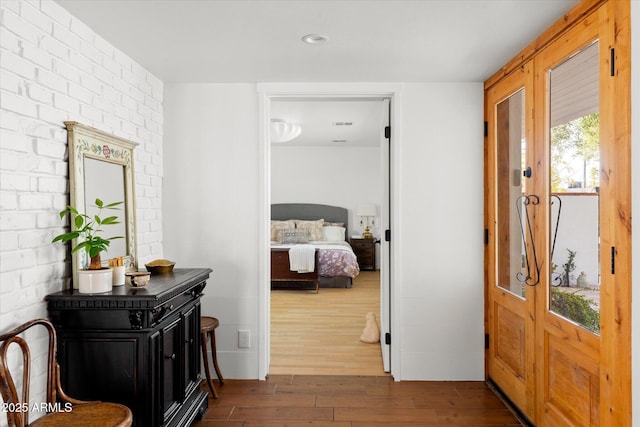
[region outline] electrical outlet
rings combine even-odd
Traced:
[[[248,330],[238,330],[238,347],[241,348],[250,348],[250,331]]]

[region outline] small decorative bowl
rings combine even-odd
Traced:
[[[146,286],[149,282],[150,278],[150,273],[148,272],[138,271],[140,272],[129,272],[125,274],[126,279],[125,283],[133,287],[142,287]]]
[[[169,260],[163,259],[158,259],[145,264],[146,269],[153,275],[162,274],[167,274],[172,272],[175,264],[175,262]]]

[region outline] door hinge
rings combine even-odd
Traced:
[[[488,228],[485,228],[484,231],[484,241],[485,245],[488,245],[489,243],[489,232]]]
[[[610,74],[611,76],[615,76],[615,48],[611,48],[610,51]]]
[[[484,121],[484,137],[488,137],[488,122],[486,121]]]
[[[485,336],[485,349],[489,349],[490,343],[490,337],[488,333],[486,333]]]
[[[386,230],[385,231],[385,241],[390,242],[391,240],[391,231],[392,230],[388,229]]]
[[[386,345],[390,345],[391,343],[391,333],[387,332],[386,334],[385,332],[385,343]]]
[[[390,139],[391,133],[391,128],[390,126],[386,126],[384,130],[384,132],[385,138]]]
[[[612,246],[611,249],[611,274],[615,274],[615,262],[616,250],[614,246]]]

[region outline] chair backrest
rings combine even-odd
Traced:
[[[25,339],[18,335],[37,325],[43,325],[48,333],[49,339],[47,365],[47,387],[46,396],[48,404],[54,404],[56,400],[57,368],[56,355],[57,349],[56,334],[53,325],[47,319],[34,319],[0,336],[0,390],[7,412],[7,419],[9,426],[23,427],[28,425],[29,409],[29,394],[31,359],[31,352]],[[7,362],[7,355],[11,344],[16,344],[22,355],[22,376],[21,393],[17,392],[17,387]]]

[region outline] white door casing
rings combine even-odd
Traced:
[[[258,296],[259,300],[258,351],[258,379],[265,379],[268,375],[270,356],[270,286],[268,286],[270,275],[270,240],[269,227],[271,196],[270,192],[271,154],[269,139],[270,105],[272,100],[281,97],[345,97],[358,97],[387,98],[394,107],[390,115],[391,139],[395,143],[391,145],[389,166],[391,185],[389,191],[390,197],[384,199],[380,210],[389,212],[392,236],[399,236],[400,226],[399,221],[400,201],[398,197],[398,174],[399,150],[401,138],[400,128],[402,84],[392,83],[387,84],[367,83],[261,83],[257,85],[259,113],[260,192],[259,209],[259,259]],[[394,266],[400,257],[398,241],[394,241],[393,246],[388,245],[388,270],[392,274],[388,277],[393,286],[388,286],[388,299],[381,302],[381,321],[387,322],[387,330],[393,330],[392,345],[386,346],[388,352],[385,367],[397,381],[401,378],[400,353],[400,333],[401,329],[398,303],[401,291],[401,274]],[[389,211],[388,202],[392,198],[393,203]]]

